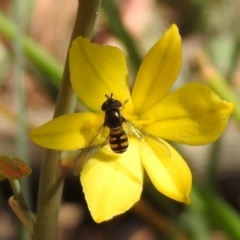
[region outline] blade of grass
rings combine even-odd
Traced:
[[[29,59],[32,63],[34,63],[41,72],[45,73],[53,83],[54,85],[59,86],[61,80],[63,67],[61,63],[59,62],[33,40],[30,38],[26,36],[22,35],[21,43],[21,47],[24,53]],[[10,20],[0,11],[0,33],[5,39],[9,41],[13,41],[17,36],[17,26]]]

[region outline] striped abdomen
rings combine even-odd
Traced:
[[[122,128],[123,127],[120,127],[116,129],[110,129],[109,142],[111,149],[116,153],[122,153],[126,151],[128,147],[128,138],[125,132]]]

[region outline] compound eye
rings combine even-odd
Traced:
[[[114,104],[113,102],[114,107],[118,108],[122,107],[122,103],[118,100],[114,100]]]
[[[107,101],[103,103],[101,107],[102,112],[103,111],[105,111],[109,108],[108,107]]]

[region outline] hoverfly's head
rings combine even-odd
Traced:
[[[104,110],[104,112],[110,109],[114,109],[122,107],[122,103],[118,100],[111,98],[113,97],[113,93],[112,93],[109,95],[105,94],[105,95],[107,99],[102,105],[101,108],[103,112]]]

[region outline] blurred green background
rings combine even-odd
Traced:
[[[59,240],[83,239],[90,240],[153,240],[157,239],[192,240],[240,240],[240,234],[240,146],[240,110],[239,106],[240,98],[240,23],[239,18],[240,0],[164,0],[103,0],[92,39],[98,43],[118,46],[125,52],[130,70],[130,81],[132,82],[143,57],[150,48],[173,22],[178,25],[183,42],[183,59],[182,68],[174,89],[190,81],[206,84],[224,99],[235,102],[236,106],[225,132],[218,141],[207,146],[193,147],[174,145],[184,157],[192,170],[194,183],[191,198],[192,202],[189,206],[170,200],[156,191],[146,176],[142,199],[128,212],[102,224],[95,224],[90,217],[78,179],[73,177],[71,173],[67,174],[63,196],[63,203],[60,209],[59,220]],[[33,169],[32,175],[22,181],[26,198],[33,211],[36,211],[36,200],[40,166],[44,150],[32,143],[27,136],[29,131],[52,118],[63,67],[76,14],[77,1],[59,0],[32,0],[14,1],[0,0],[0,154],[18,156],[27,161]],[[18,220],[7,205],[7,200],[12,194],[8,182],[5,180],[0,182],[0,240],[11,240],[26,239],[20,236],[21,228]]]

